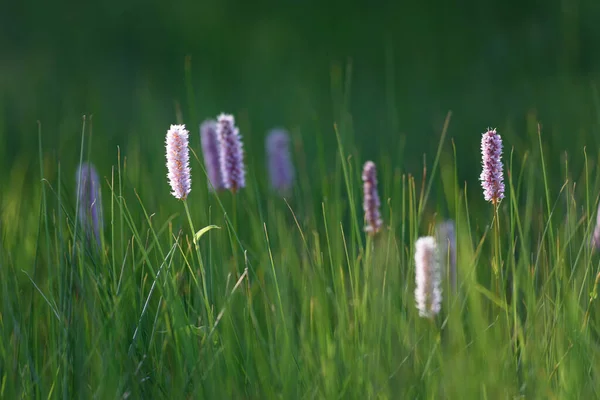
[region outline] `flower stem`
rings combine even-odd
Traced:
[[[502,263],[501,259],[500,248],[500,233],[499,208],[499,202],[494,200],[494,220],[495,224],[494,247],[494,258],[493,267],[495,279],[496,292],[500,297],[500,267]]]
[[[233,222],[233,230],[237,232],[238,225],[237,224],[237,212],[236,191],[232,191],[232,202]]]
[[[203,298],[205,305],[208,320],[210,324],[210,327],[212,327],[214,322],[208,297],[208,293],[206,283],[206,273],[200,250],[199,244],[193,240],[195,249],[199,264],[202,283],[203,294]],[[186,213],[192,234],[193,239],[196,232],[193,224],[186,198],[183,202]]]

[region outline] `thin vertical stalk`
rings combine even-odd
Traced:
[[[202,281],[203,297],[204,302],[208,319],[210,323],[210,327],[212,327],[214,322],[210,307],[210,303],[208,297],[208,293],[206,283],[206,273],[200,250],[199,244],[193,240],[195,249],[199,264]],[[195,235],[196,231],[194,227],[187,202],[187,199],[184,199],[183,202],[187,217],[190,228],[192,233],[192,237]]]

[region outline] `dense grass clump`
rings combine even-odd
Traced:
[[[19,191],[3,195],[0,294],[0,398],[329,398],[597,398],[600,394],[600,311],[597,299],[600,263],[592,243],[600,183],[597,166],[581,148],[577,172],[571,169],[568,157],[549,159],[542,130],[531,132],[533,116],[528,126],[511,128],[527,137],[514,144],[504,135],[504,199],[488,204],[475,181],[462,178],[456,156],[459,147],[448,135],[450,113],[439,136],[437,153],[423,159],[423,169],[412,172],[390,151],[370,156],[377,164],[377,178],[361,175],[366,158],[358,145],[344,100],[328,134],[336,137],[338,147],[320,149],[317,155],[304,153],[306,137],[294,133],[288,137],[295,168],[293,186],[274,191],[262,155],[232,151],[227,169],[237,168],[229,192],[209,183],[198,134],[190,136],[190,165],[193,185],[172,198],[166,174],[163,158],[149,159],[135,146],[125,153],[118,148],[110,167],[96,165],[101,180],[103,228],[96,244],[78,215],[79,201],[72,171],[52,159],[52,143],[45,142],[40,126],[39,171],[29,197],[19,204]],[[436,296],[435,313],[417,309],[415,297],[415,242],[423,235],[436,250],[442,281],[435,284]],[[84,118],[78,163],[90,161],[113,150],[93,148],[90,118]],[[376,199],[375,235],[364,231],[363,178]],[[9,183],[23,183],[24,178],[16,165]],[[162,138],[146,145],[164,151]],[[248,142],[265,140],[244,134]],[[481,135],[471,133],[475,148]],[[232,165],[243,156],[247,164]],[[179,175],[171,172],[172,185]],[[481,169],[477,161],[469,169]]]

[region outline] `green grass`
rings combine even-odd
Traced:
[[[467,170],[479,170],[477,154],[466,157],[460,146],[478,147],[478,131],[469,136],[472,146],[454,135],[451,114],[439,128],[433,154],[397,156],[396,150],[383,147],[374,160],[378,165],[385,229],[374,239],[365,238],[362,225],[360,169],[365,159],[350,111],[350,70],[332,68],[333,120],[328,131],[318,132],[316,145],[303,135],[294,134],[294,156],[298,174],[293,196],[284,200],[268,190],[261,156],[248,152],[248,186],[234,197],[227,192],[216,195],[208,191],[196,133],[192,137],[192,191],[185,204],[169,196],[163,159],[163,138],[153,141],[130,138],[124,149],[99,149],[91,130],[97,117],[84,119],[77,160],[101,160],[104,224],[103,248],[90,248],[75,217],[74,162],[63,164],[53,151],[59,145],[45,139],[44,126],[40,124],[38,163],[23,153],[3,178],[1,218],[0,297],[0,398],[390,398],[596,398],[600,396],[600,310],[597,299],[600,261],[588,243],[595,224],[600,183],[598,150],[586,147],[571,155],[548,145],[549,139],[559,137],[561,126],[538,130],[538,116],[532,111],[523,123],[508,121],[498,129],[505,139],[506,196],[496,216]],[[449,218],[456,222],[458,250],[458,288],[454,294],[445,281],[442,313],[433,321],[419,318],[414,303],[414,242],[420,235],[433,234],[436,223]],[[186,63],[187,99],[176,112],[183,121],[199,119]],[[260,140],[244,136],[253,148],[261,148]],[[499,281],[494,281],[493,264],[499,267]],[[574,98],[581,88],[575,84],[570,93]],[[413,171],[405,165],[423,164]]]

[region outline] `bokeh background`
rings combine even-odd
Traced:
[[[522,153],[532,134],[530,121],[542,121],[545,141],[555,156],[566,149],[579,156],[584,146],[597,148],[600,119],[597,80],[600,74],[600,2],[594,0],[494,1],[341,1],[289,0],[246,2],[226,0],[176,1],[169,2],[104,0],[94,2],[25,0],[5,2],[0,13],[0,156],[0,179],[7,183],[7,172],[16,166],[37,172],[38,125],[41,121],[44,150],[52,154],[48,174],[57,161],[71,171],[79,160],[82,115],[93,114],[93,160],[103,172],[116,162],[116,147],[130,156],[130,166],[163,175],[162,144],[167,127],[177,119],[177,106],[198,147],[197,126],[204,119],[225,110],[237,116],[249,154],[262,154],[265,131],[275,126],[284,126],[301,136],[309,154],[315,154],[318,143],[334,155],[335,138],[332,126],[341,117],[335,102],[351,67],[349,110],[355,139],[362,156],[377,159],[383,151],[403,170],[419,170],[423,153],[434,153],[446,112],[454,112],[448,135],[456,142],[461,179],[477,179],[478,135],[489,126],[497,127],[511,146]]]

